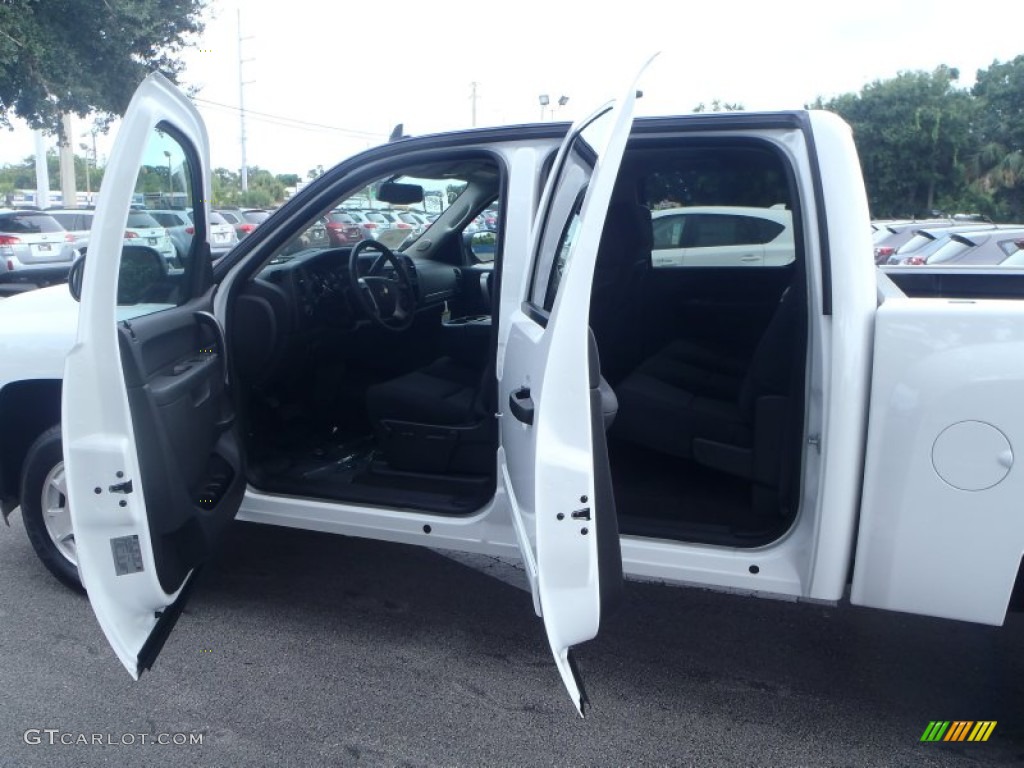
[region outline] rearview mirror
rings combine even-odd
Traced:
[[[424,202],[424,188],[420,185],[391,182],[386,182],[381,184],[377,192],[377,200],[394,205],[409,205]]]

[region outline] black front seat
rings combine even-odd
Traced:
[[[497,423],[494,398],[496,390],[494,358],[490,355],[483,371],[445,357],[423,368],[368,388],[366,396],[368,414],[385,457],[391,467],[406,471],[430,473],[484,474],[494,471],[497,439]],[[618,405],[615,393],[601,377],[598,384],[604,427],[608,429],[615,417]],[[590,338],[590,359],[598,361],[597,348],[592,332]]]
[[[424,368],[368,388],[366,396],[368,413],[379,443],[390,466],[401,470],[432,473],[486,474],[492,470],[497,429],[493,406],[494,364],[485,365],[484,372],[444,356]]]

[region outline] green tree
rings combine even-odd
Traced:
[[[1006,63],[995,62],[987,69],[978,71],[972,92],[978,103],[978,114],[976,125],[979,147],[970,164],[971,190],[991,208],[987,212],[995,218],[1020,219],[1024,214],[1024,54]]]
[[[724,102],[715,98],[711,103],[710,108],[701,102],[692,109],[693,113],[716,112],[725,112],[744,111],[746,107],[741,103],[736,103]]]
[[[977,153],[977,138],[973,131],[977,104],[969,92],[956,86],[959,74],[956,69],[940,66],[932,72],[904,72],[891,79],[876,81],[865,86],[859,94],[845,94],[824,102],[819,98],[812,106],[836,112],[852,125],[874,217],[927,214],[937,207],[958,208],[964,204],[968,159]]]
[[[202,14],[206,0],[3,0],[0,4],[0,125],[9,125],[13,114],[25,119],[31,126],[60,134],[60,114],[69,112],[84,116],[90,112],[122,115],[138,83],[151,71],[160,71],[174,81],[184,66],[177,55],[203,30]]]
[[[217,168],[212,171],[212,205],[217,206],[233,206],[239,204],[239,196],[241,192],[240,177],[238,173],[224,168]]]

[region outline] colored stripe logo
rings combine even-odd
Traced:
[[[997,725],[997,721],[930,721],[920,739],[921,742],[936,742],[940,741],[955,742],[961,742],[965,741],[980,742],[987,741]]]

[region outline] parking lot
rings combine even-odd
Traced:
[[[109,650],[84,599],[61,587],[35,559],[16,512],[0,535],[0,618],[2,633],[0,764],[13,766],[150,765],[921,765],[1012,765],[1024,760],[1024,620],[1016,614],[1000,629],[850,608],[791,604],[646,584],[629,584],[626,604],[604,625],[600,638],[578,650],[593,707],[584,721],[577,718],[559,680],[526,593],[433,552],[408,547],[250,525],[236,525],[222,560],[210,567],[153,670],[134,684]],[[998,720],[988,743],[924,744],[918,742],[929,720]],[[200,734],[202,744],[143,745],[141,736]]]

